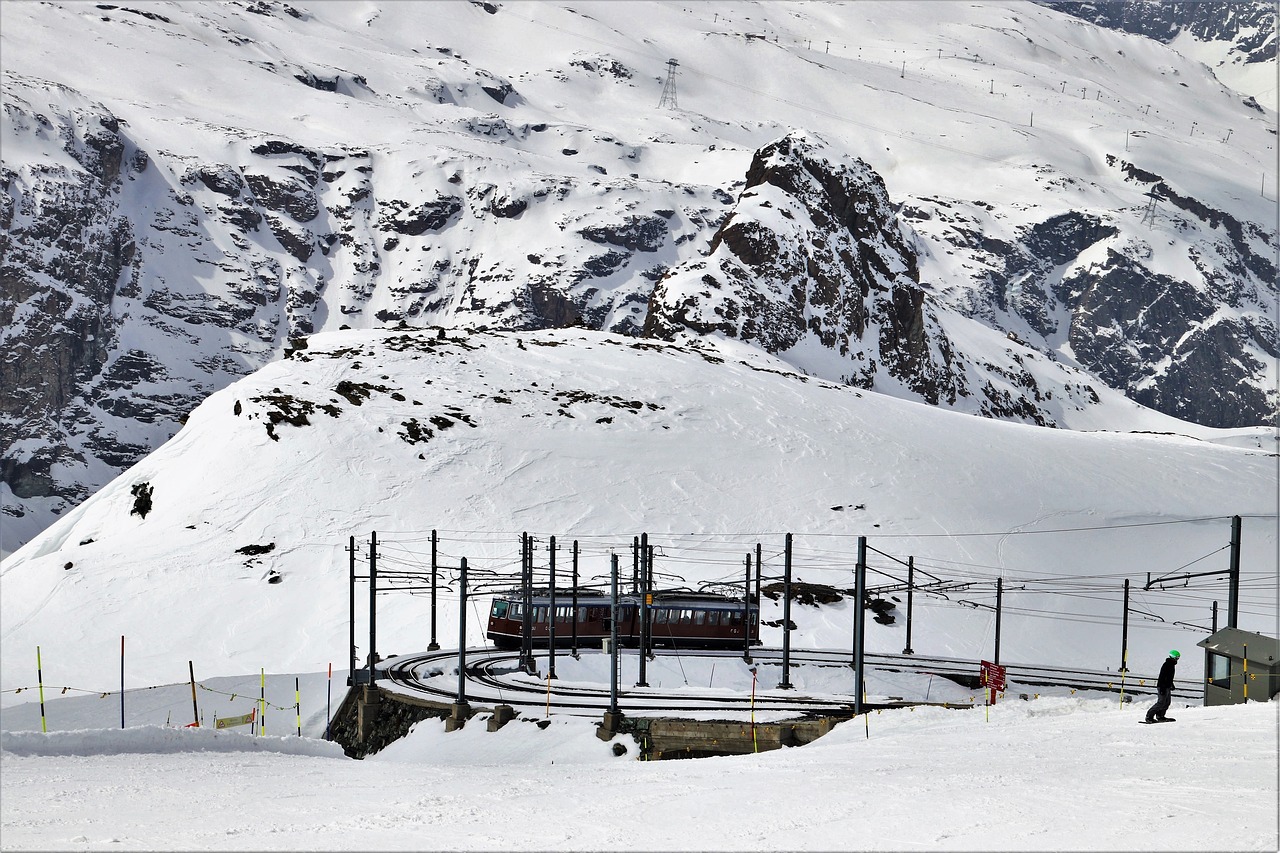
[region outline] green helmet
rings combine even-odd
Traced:
[[[1171,650],[1169,653],[1169,657],[1176,659],[1180,657],[1180,652],[1176,650]]]

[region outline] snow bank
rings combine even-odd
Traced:
[[[344,754],[339,744],[303,737],[252,736],[236,732],[218,731],[207,728],[171,728],[159,726],[146,726],[118,730],[106,729],[42,733],[38,732],[0,732],[0,753],[23,756],[93,756],[127,754],[165,754],[199,752],[217,752],[228,753],[247,752],[342,758]]]

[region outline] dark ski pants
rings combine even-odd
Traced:
[[[1170,689],[1159,689],[1156,703],[1147,711],[1146,719],[1149,721],[1157,719],[1164,719],[1165,715],[1171,704],[1172,695]]]

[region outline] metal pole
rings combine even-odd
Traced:
[[[350,671],[348,681],[348,686],[355,685],[355,673],[357,666],[357,656],[355,636],[355,561],[355,536],[349,536],[349,609]]]
[[[1129,620],[1130,580],[1125,578],[1123,588],[1123,602],[1122,639],[1122,664],[1120,668],[1120,672],[1127,672],[1127,644]]]
[[[370,593],[369,597],[370,617],[369,623],[370,627],[370,643],[368,661],[368,684],[372,686],[375,682],[375,673],[374,668],[376,651],[376,598],[377,580],[376,557],[376,531],[371,533],[370,550]]]
[[[633,535],[632,552],[633,560],[631,589],[632,593],[638,593],[640,588],[639,573],[639,564],[641,550],[640,537]]]
[[[995,636],[994,663],[999,665],[1000,661],[1001,618],[1002,616],[1002,577],[997,577],[997,596],[995,622]]]
[[[779,689],[792,689],[792,685],[789,679],[790,655],[790,606],[791,598],[790,593],[792,562],[792,534],[787,532],[785,542],[783,597],[783,640],[782,681],[777,685]]]
[[[199,727],[199,716],[195,682],[194,675],[193,662],[189,660],[189,673],[193,706],[193,726]]]
[[[521,653],[521,667],[526,674],[533,674],[534,670],[532,643],[532,539],[525,532],[522,536],[522,579],[523,595]]]
[[[743,661],[751,664],[750,645],[750,591],[752,560],[751,552],[747,552],[745,563],[744,591],[743,604]]]
[[[863,713],[864,678],[865,662],[864,650],[865,642],[865,603],[867,541],[865,536],[860,536],[858,540],[857,563],[855,571],[854,620],[855,631],[854,650],[855,680],[855,695],[854,710],[855,716]]]
[[[557,617],[555,560],[556,548],[556,536],[551,536],[549,540],[549,574],[550,594],[548,620],[549,644],[548,679],[556,679],[555,665],[556,659],[555,647],[556,643],[556,617]]]
[[[609,713],[614,714],[618,713],[618,700],[617,696],[618,674],[617,623],[619,617],[618,594],[618,557],[614,553],[611,557],[611,600],[610,623],[610,694]]]
[[[760,602],[760,570],[764,565],[764,559],[760,554],[760,543],[756,541],[755,546],[755,602],[758,606]]]
[[[574,539],[572,554],[572,650],[574,657],[578,656],[578,646],[577,627],[579,615],[578,610],[579,559],[579,542]]]
[[[121,676],[120,683],[121,687],[120,694],[121,728],[125,729],[125,635],[121,636]]]
[[[465,682],[466,640],[467,636],[466,623],[467,573],[468,564],[466,557],[462,557],[460,561],[459,580],[459,637],[458,660],[458,682],[456,704],[461,705],[466,705]]]
[[[649,616],[649,604],[652,594],[650,564],[650,556],[651,550],[648,544],[647,533],[642,533],[639,542],[639,594],[638,609],[640,642],[639,646],[637,687],[648,687],[647,674],[648,648],[651,644]]]
[[[439,649],[437,638],[437,593],[438,561],[437,557],[438,547],[438,537],[437,532],[434,528],[431,533],[431,586],[430,609],[430,639],[427,651],[434,651]]]
[[[1231,525],[1231,543],[1229,571],[1229,591],[1227,621],[1227,627],[1237,628],[1239,602],[1240,566],[1241,536],[1241,516],[1232,516]]]
[[[648,546],[645,564],[647,576],[646,587],[648,594],[644,615],[646,646],[646,654],[649,660],[654,660],[654,646],[652,632],[652,603],[655,599],[656,593],[656,586],[654,569],[655,565],[655,545]]]
[[[913,611],[914,567],[914,556],[908,557],[908,579],[907,602],[906,639],[903,654],[914,654],[911,644]]]
[[[1204,675],[1203,682],[1205,686],[1204,691],[1207,694],[1207,686],[1212,681],[1211,660],[1211,653],[1206,646],[1204,657]],[[1211,633],[1216,634],[1218,627],[1218,601],[1212,601],[1212,612]]]

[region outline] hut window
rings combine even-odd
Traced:
[[[1231,690],[1231,658],[1211,652],[1209,666],[1209,683],[1216,687]]]

